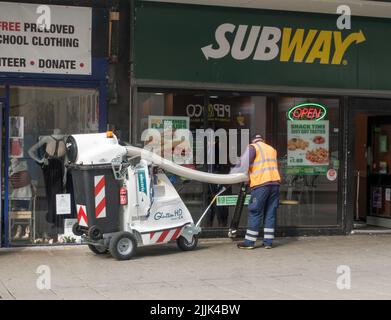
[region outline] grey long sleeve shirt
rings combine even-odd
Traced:
[[[246,173],[247,175],[250,165],[254,162],[256,155],[256,151],[254,147],[250,145],[249,145],[245,152],[244,153],[241,157],[239,162],[238,162],[234,168],[232,168],[230,172],[231,174],[236,173]]]

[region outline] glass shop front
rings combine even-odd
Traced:
[[[66,153],[65,142],[67,135],[75,133],[88,133],[99,132],[99,92],[95,89],[58,88],[23,86],[11,86],[9,92],[9,115],[8,156],[5,160],[8,168],[8,183],[1,188],[8,192],[8,233],[9,245],[36,244],[72,243],[76,240],[72,233],[72,226],[77,217],[73,203],[66,198],[73,194],[72,178],[65,168]],[[61,213],[58,208],[64,208]],[[64,206],[60,205],[63,200]]]
[[[0,2],[0,21],[14,21],[18,29],[18,37],[24,40],[21,45],[9,40],[15,38],[14,30],[1,25],[0,60],[0,120],[2,124],[0,165],[1,169],[1,245],[6,246],[47,245],[78,243],[80,239],[72,233],[72,226],[78,220],[72,199],[73,187],[72,178],[66,167],[66,150],[65,141],[69,135],[83,133],[95,133],[106,129],[107,37],[107,10],[89,7],[51,5],[51,14],[55,16],[56,28],[52,28],[49,34],[37,31],[38,3],[20,3]]]
[[[237,130],[236,140],[229,140],[228,150],[236,146],[237,156],[243,151],[247,144],[237,146],[242,136],[260,133],[278,152],[279,169],[282,177],[279,209],[277,216],[277,235],[346,234],[357,228],[390,228],[390,205],[391,201],[389,127],[391,88],[388,78],[390,43],[384,40],[384,30],[390,30],[389,19],[354,16],[351,30],[339,30],[336,26],[337,15],[306,12],[281,11],[138,1],[135,6],[133,26],[134,31],[131,115],[132,143],[142,144],[141,137],[144,130],[166,122],[173,126],[176,121],[191,131],[194,140],[199,129],[224,130],[230,139],[230,130]],[[211,213],[203,223],[205,234],[226,235],[235,207],[239,186],[233,185],[218,200]],[[173,177],[174,183],[196,220],[216,193],[219,187]],[[230,160],[221,162],[190,163],[198,170],[216,173],[227,173],[234,164]],[[192,146],[195,151],[204,149],[204,154],[214,151],[221,136],[213,143],[206,141],[200,146]],[[247,214],[243,214],[240,226],[245,227]]]
[[[139,138],[134,143],[142,145],[141,137],[147,128],[154,128],[154,123],[171,123],[183,119],[184,128],[191,130],[193,141],[196,141],[197,131],[201,129],[227,133],[227,148],[231,149],[235,144],[234,153],[239,157],[247,146],[249,137],[255,134],[261,134],[265,140],[277,149],[279,165],[282,181],[277,223],[279,230],[326,227],[338,229],[341,223],[341,216],[338,212],[340,156],[340,99],[330,98],[295,96],[273,96],[233,92],[173,91],[139,89],[137,97],[137,110],[133,111],[136,118],[133,123],[134,135]],[[201,215],[218,190],[220,186],[190,181],[172,175],[171,179],[196,221]],[[216,235],[226,232],[232,218],[240,185],[232,185],[218,200],[216,204],[202,224],[206,231]],[[208,163],[207,152],[213,148],[221,150],[207,142],[201,148],[206,147],[205,163],[197,163],[197,157],[193,155],[193,168],[207,172],[225,174],[235,165],[228,160],[222,162],[216,150],[214,163]],[[247,215],[243,213],[240,226],[245,228]],[[194,155],[199,150],[194,142]],[[227,155],[231,150],[226,150]]]

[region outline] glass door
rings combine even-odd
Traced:
[[[338,99],[306,97],[278,97],[278,136],[277,147],[282,178],[280,198],[282,204],[279,209],[277,221],[277,225],[284,227],[318,227],[337,226],[339,222],[338,206],[340,167],[341,154],[339,154],[339,127],[340,103]]]
[[[390,170],[391,158],[389,150],[389,143],[391,136],[391,116],[372,116],[368,118],[367,130],[368,139],[367,156],[368,168],[367,191],[369,194],[367,204],[369,204],[368,215],[366,221],[368,225],[391,228],[391,179]]]
[[[348,154],[347,163],[349,167],[347,185],[349,185],[347,199],[347,230],[355,229],[355,232],[367,232],[378,231],[391,228],[391,160],[390,156],[391,126],[391,100],[371,99],[358,99],[351,99],[347,126],[349,135],[348,146]]]

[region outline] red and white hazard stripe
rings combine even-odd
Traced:
[[[105,176],[95,176],[94,179],[94,183],[95,203],[95,214],[96,218],[105,218],[106,216],[106,205],[105,184]]]
[[[79,225],[84,227],[88,227],[88,220],[87,215],[86,206],[81,205],[77,205],[77,216]]]
[[[150,244],[159,243],[170,242],[168,241],[176,240],[180,235],[183,228],[184,227],[178,227],[178,228],[163,230],[164,231],[151,232],[149,235],[150,240]]]

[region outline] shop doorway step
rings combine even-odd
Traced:
[[[356,224],[355,222],[354,226],[354,230],[350,233],[355,234],[391,234],[391,229],[389,228],[384,227],[376,226],[360,223]]]

